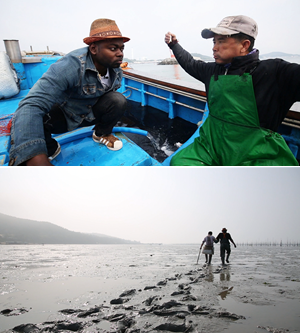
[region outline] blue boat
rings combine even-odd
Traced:
[[[110,151],[104,146],[95,143],[92,139],[92,130],[93,126],[79,129],[60,135],[55,135],[55,139],[61,144],[62,152],[51,162],[56,166],[168,166],[173,155],[181,149],[193,142],[194,138],[199,135],[199,127],[203,124],[209,113],[206,106],[206,93],[198,87],[196,83],[184,82],[176,80],[168,80],[148,75],[134,70],[124,69],[122,85],[119,91],[130,101],[129,108],[137,108],[138,117],[148,112],[160,114],[165,118],[176,121],[178,118],[182,122],[178,130],[185,137],[184,142],[174,146],[172,151],[158,158],[155,149],[157,143],[155,138],[141,123],[139,127],[119,126],[114,128],[115,135],[123,141],[123,148],[118,151]],[[52,64],[63,56],[49,51],[42,54],[28,54],[20,58],[14,55],[20,53],[18,41],[7,41],[6,50],[20,80],[20,92],[9,98],[0,99],[0,166],[7,166],[9,161],[10,138],[9,131],[10,121],[19,104],[20,100],[24,98],[35,83],[48,69]],[[284,137],[295,157],[300,161],[300,113],[291,110],[280,127],[279,132]],[[155,154],[149,152],[135,137],[144,135],[151,144]],[[159,120],[153,127],[159,127]],[[184,130],[184,125],[189,130]],[[159,137],[164,133],[158,133]]]

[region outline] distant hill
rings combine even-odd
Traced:
[[[263,56],[261,57],[266,57],[267,59],[267,57],[272,58],[279,57],[277,58],[286,57],[293,57],[295,56],[300,57],[300,55],[296,54],[289,54],[282,52],[272,52],[270,53],[261,55]]]
[[[289,61],[298,63],[300,56],[299,54],[289,54],[282,52],[270,52],[272,53],[264,54],[260,55],[260,59],[265,59],[280,58]],[[199,58],[204,61],[213,61],[215,60],[211,57],[207,56],[197,53],[191,53],[194,57]]]
[[[271,59],[277,58],[282,59],[289,62],[294,63],[300,64],[300,55],[298,54],[289,54],[281,52],[270,52],[272,53],[264,54],[260,55],[260,59],[262,60]]]
[[[214,59],[212,57],[204,55],[197,53],[191,53],[192,56],[198,58],[199,58],[204,61],[214,61]]]
[[[136,244],[140,242],[126,240],[101,234],[89,234],[71,231],[48,222],[41,222],[18,218],[6,215],[0,213],[0,244]]]
[[[268,59],[279,58],[285,60],[289,62],[300,63],[300,55],[298,54],[290,54],[282,52],[273,52],[265,54],[260,54],[260,59],[263,60]],[[190,53],[196,58],[201,58],[201,60],[208,62],[213,61],[215,60],[211,57],[207,56],[197,53]]]
[[[158,65],[171,65],[178,64],[178,61],[174,57],[172,58],[166,58],[159,62]],[[197,53],[191,53],[195,60],[200,60],[208,62],[209,61],[213,61],[213,58]]]
[[[300,63],[299,58],[300,60],[300,55],[298,54],[290,54],[282,52],[269,52],[271,53],[264,54],[260,54],[260,59],[262,60],[266,59],[279,58],[292,62]],[[198,53],[191,53],[191,55],[195,58],[199,58],[204,61],[207,62],[214,62],[214,61],[213,57],[205,55]],[[165,60],[171,59],[172,58],[168,58],[166,59],[156,59],[159,63],[166,61],[166,65],[167,64],[171,64],[172,63]],[[130,62],[135,62],[138,60],[134,59],[124,58],[123,61]]]

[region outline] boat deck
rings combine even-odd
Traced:
[[[111,151],[104,146],[96,143],[92,140],[92,130],[93,126],[76,130],[71,132],[55,136],[62,147],[62,152],[52,163],[57,166],[79,166],[83,165],[94,166],[114,166],[118,165],[123,166],[158,166],[180,147],[184,142],[188,140],[198,127],[194,124],[177,117],[173,119],[169,118],[167,113],[154,108],[150,106],[143,106],[139,103],[134,101],[128,100],[128,105],[127,110],[124,116],[118,124],[118,126],[143,129],[149,133],[147,137],[138,134],[130,133],[115,133],[123,143],[123,149],[119,151]],[[3,121],[10,120],[20,101],[29,91],[23,90],[21,93],[10,99],[0,101],[0,117]],[[8,152],[10,148],[10,136],[0,136],[0,165],[8,165],[9,158]]]
[[[84,128],[68,133],[57,136],[55,138],[60,144],[62,148],[61,154],[60,154],[51,162],[56,166],[137,166],[159,166],[160,164],[150,156],[141,148],[138,146],[125,135],[121,133],[114,133],[123,142],[123,148],[118,151],[111,151],[105,146],[97,143],[92,140],[93,126],[90,127]]]

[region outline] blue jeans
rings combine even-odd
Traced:
[[[94,129],[97,136],[106,135],[111,133],[113,128],[125,113],[127,102],[126,98],[121,93],[112,91],[101,96],[92,108],[95,118],[96,119],[90,122],[85,120],[84,119],[78,128],[94,125]],[[57,148],[57,144],[56,140],[52,138],[52,134],[59,134],[68,132],[66,117],[59,105],[54,105],[48,114],[44,115],[43,121],[45,138],[48,152],[48,156],[51,156]]]

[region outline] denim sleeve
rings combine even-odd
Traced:
[[[47,154],[46,142],[44,138],[43,119],[44,115],[49,112],[52,106],[59,101],[64,91],[80,84],[80,75],[81,67],[78,59],[65,57],[54,64],[50,66],[49,70],[39,79],[25,98],[20,103],[18,108],[13,117],[11,131],[10,165],[18,165],[39,154]]]

